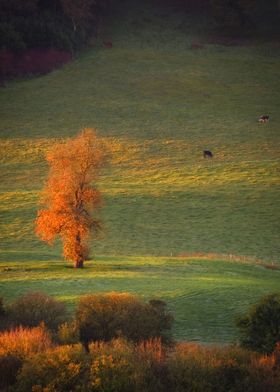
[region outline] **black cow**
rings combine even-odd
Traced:
[[[212,152],[208,150],[204,150],[203,153],[203,157],[206,158],[212,158],[213,156]]]
[[[258,121],[264,123],[268,122],[269,120],[269,116],[267,115],[262,115],[260,116]]]

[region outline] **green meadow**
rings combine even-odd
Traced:
[[[71,310],[80,295],[90,292],[128,291],[147,298],[156,297],[165,299],[176,320],[174,330],[176,338],[212,342],[230,342],[235,336],[233,318],[264,294],[279,290],[280,277],[279,200],[279,155],[280,93],[279,62],[280,48],[272,42],[247,42],[234,47],[208,43],[206,27],[188,15],[178,14],[176,10],[152,7],[144,1],[138,8],[134,5],[124,13],[115,13],[101,36],[112,39],[113,49],[106,49],[97,41],[68,65],[45,76],[9,82],[6,87],[0,89],[0,132],[1,142],[0,165],[0,293],[9,301],[28,290],[43,290],[67,302]],[[74,270],[61,258],[61,246],[59,242],[50,247],[38,240],[33,231],[40,193],[47,175],[48,169],[43,156],[57,139],[74,136],[83,127],[92,127],[113,146],[110,165],[102,171],[98,185],[104,196],[104,205],[99,214],[105,224],[102,236],[92,241],[93,259],[83,271]],[[267,124],[257,123],[260,114],[269,114],[271,119]],[[211,159],[204,159],[201,152],[209,148],[215,156]],[[202,49],[191,50],[193,40],[205,43]],[[264,268],[271,265],[276,269]]]
[[[237,260],[196,257],[122,257],[103,256],[96,258],[94,263],[87,263],[85,269],[76,270],[58,260],[36,261],[29,261],[27,258],[17,262],[1,263],[0,277],[1,275],[0,288],[5,295],[6,302],[12,300],[28,290],[37,291],[44,291],[67,303],[70,311],[74,312],[76,302],[81,295],[97,292],[127,292],[139,295],[142,299],[147,300],[152,298],[165,300],[175,319],[173,331],[174,337],[180,340],[188,340],[217,343],[230,343],[236,339],[236,329],[234,325],[235,318],[242,313],[261,296],[279,290],[279,283],[280,271],[267,269],[262,265]]]

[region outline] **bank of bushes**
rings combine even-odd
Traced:
[[[278,294],[267,296],[245,316],[238,321],[242,326],[241,342],[252,333],[246,326],[253,326],[254,332],[257,324],[263,329],[265,319],[274,332],[273,339],[269,327],[265,329],[265,337],[269,336],[269,346],[263,346],[262,350],[253,351],[237,346],[217,347],[186,343],[175,344],[171,337],[172,316],[168,311],[164,302],[159,300],[142,301],[133,295],[114,293],[84,296],[80,299],[75,316],[71,318],[61,303],[43,293],[28,293],[7,306],[0,300],[0,323],[2,330],[0,334],[0,390],[8,392],[62,392],[66,391],[87,392],[183,392],[187,391],[200,392],[278,392],[280,388],[280,365],[279,320],[279,308],[280,298]]]
[[[157,339],[135,343],[120,338],[107,342],[95,342],[90,344],[88,354],[81,344],[68,345],[49,347],[41,347],[41,351],[31,349],[23,357],[14,352],[2,353],[0,361],[0,370],[2,377],[2,390],[13,392],[62,392],[66,391],[129,392],[183,392],[187,391],[198,392],[278,392],[280,387],[280,347],[278,346],[273,354],[265,356],[234,347],[218,348],[211,348],[193,344],[179,344],[175,346],[165,346]],[[31,328],[29,339],[25,345],[32,344],[31,334],[35,330]]]
[[[74,318],[69,316],[63,303],[41,292],[29,292],[8,305],[0,304],[0,329],[4,330],[16,328],[20,326],[29,327],[35,327],[43,323],[62,344],[81,342],[87,348],[91,341],[109,341],[115,338],[120,337],[136,342],[153,338],[161,338],[164,343],[172,342],[171,331],[173,318],[166,308],[165,302],[155,299],[145,302],[133,295],[126,293],[113,293],[86,295],[79,300]]]

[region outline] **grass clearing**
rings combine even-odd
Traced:
[[[105,206],[101,213],[105,226],[105,232],[102,239],[94,242],[94,254],[152,255],[159,256],[189,252],[205,252],[226,253],[253,256],[275,262],[279,260],[278,202],[279,186],[277,147],[267,142],[263,146],[261,160],[257,141],[244,143],[243,147],[248,152],[245,158],[243,150],[236,151],[236,156],[225,143],[211,161],[202,157],[201,151],[203,147],[194,146],[194,140],[151,139],[141,142],[136,139],[108,137],[114,149],[111,168],[105,170],[100,180],[100,187],[104,195]],[[48,170],[42,156],[51,145],[54,139],[24,140],[18,138],[4,142],[5,156],[1,181],[1,247],[4,259],[16,247],[20,247],[24,251],[37,247],[52,256],[53,251],[35,238],[33,224],[38,206],[39,193]]]
[[[279,265],[280,244],[279,231],[279,134],[280,112],[279,48],[271,43],[261,43],[232,47],[206,44],[200,51],[190,50],[192,39],[204,40],[206,32],[187,15],[179,15],[173,10],[159,10],[144,3],[139,10],[133,6],[123,15],[114,15],[115,24],[102,33],[113,40],[113,49],[107,49],[97,45],[63,68],[44,76],[8,83],[6,88],[0,89],[0,166],[0,254],[1,266],[7,263],[16,269],[4,274],[3,295],[11,299],[25,290],[40,288],[71,303],[91,288],[102,291],[121,290],[164,297],[174,310],[177,319],[175,329],[176,337],[209,341],[230,341],[233,336],[231,316],[251,302],[255,302],[261,294],[275,290],[279,281],[279,270],[265,270],[258,266],[241,265],[235,276],[227,273],[227,269],[238,268],[228,261],[186,262],[168,257],[186,253],[234,254],[263,259],[269,265]],[[34,236],[34,222],[40,193],[48,171],[43,155],[56,139],[73,136],[84,126],[98,128],[113,146],[112,165],[102,173],[99,185],[104,195],[105,205],[100,213],[105,223],[105,231],[102,238],[93,242],[93,253],[98,261],[91,267],[80,273],[53,261],[61,259],[59,242],[51,249]],[[262,125],[256,121],[261,114],[270,114],[271,122]],[[214,159],[202,159],[202,149],[211,149]]]
[[[280,271],[265,269],[263,265],[247,260],[242,261],[218,259],[201,257],[183,257],[179,258],[169,257],[97,257],[94,263],[88,262],[84,270],[75,270],[69,265],[56,261],[30,261],[26,258],[21,261],[1,263],[0,274],[0,291],[5,294],[5,300],[10,301],[29,290],[41,290],[65,302],[72,312],[80,295],[110,291],[134,293],[145,299],[160,298],[166,301],[175,318],[173,335],[180,340],[190,340],[206,342],[232,342],[236,336],[236,329],[234,325],[234,317],[247,310],[248,306],[257,301],[262,295],[278,290]]]

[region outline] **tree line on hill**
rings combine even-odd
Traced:
[[[98,32],[111,8],[114,0],[27,0],[0,0],[0,86],[5,86],[5,81],[13,77],[30,76],[48,73],[70,61],[75,53],[87,46],[92,37],[97,37]]]
[[[249,0],[237,0],[233,1],[229,0],[210,0],[210,2],[214,16],[219,26],[225,29],[229,29],[234,31],[247,32],[245,31],[252,32],[263,31],[274,27],[279,29],[280,15],[280,2],[277,0],[257,0],[253,1]]]
[[[92,35],[96,35],[101,22],[109,10],[113,0],[38,0],[0,0],[0,48],[15,51],[22,51],[28,49],[41,48],[54,48],[71,52],[78,50],[85,46]]]
[[[114,3],[118,8],[127,7],[126,3],[119,0],[26,0],[0,0],[0,48],[15,51],[20,51],[37,48],[52,48],[72,52],[79,50],[88,44],[89,39],[94,35],[98,35],[98,29]],[[280,2],[276,0],[233,0],[157,0],[157,4],[165,3],[178,4],[184,9],[190,12],[208,10],[207,15],[213,17],[220,30],[234,32],[255,31],[262,27],[270,30],[274,26],[279,28],[280,14]]]
[[[120,10],[130,6],[132,2],[121,0],[50,0],[0,0],[0,86],[5,86],[5,80],[15,77],[27,75],[45,74],[61,66],[71,60],[74,53],[88,46],[92,38],[100,36],[101,27],[113,9]],[[215,33],[215,42],[228,44],[234,38],[245,36],[254,37],[266,36],[270,38],[278,35],[280,27],[280,0],[274,0],[233,0],[149,0],[156,2],[159,7],[166,4],[179,6],[182,12],[200,13],[207,17],[208,21],[209,33]],[[112,48],[112,42],[103,40],[104,46]],[[140,7],[142,3],[137,0],[134,7]],[[231,37],[230,41],[225,40],[225,36]]]
[[[280,18],[280,0],[220,0],[158,0],[159,3],[166,3],[177,6],[183,10],[190,12],[202,13],[213,21],[216,29],[223,34],[239,35],[248,34],[265,33],[270,35],[279,32]]]

